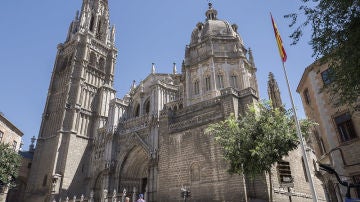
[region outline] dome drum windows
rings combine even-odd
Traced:
[[[194,95],[196,95],[200,94],[199,83],[199,81],[197,80],[195,80],[194,85],[194,90],[193,88]]]
[[[224,87],[224,79],[223,74],[219,74],[221,73],[217,74],[217,85],[218,89],[223,89]]]
[[[234,88],[238,88],[238,76],[234,74],[233,73],[230,77],[230,86]]]
[[[205,79],[205,91],[210,91],[211,89],[211,83],[210,76],[206,76]]]

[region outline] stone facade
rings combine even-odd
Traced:
[[[320,64],[317,61],[305,69],[304,73],[298,86],[297,91],[301,96],[306,116],[320,124],[314,130],[310,140],[320,163],[329,164],[340,174],[345,177],[342,179],[351,182],[360,182],[360,143],[359,139],[360,131],[360,122],[359,103],[355,103],[351,106],[336,105],[336,97],[331,97],[328,93],[321,91],[322,87],[331,81],[327,76],[330,70],[327,64]],[[342,201],[346,193],[346,188],[340,185],[337,181],[334,176],[323,173],[323,180],[326,187],[328,195],[330,201]],[[351,197],[360,198],[360,189],[352,190]]]
[[[114,29],[100,29],[108,27],[108,5],[106,0],[84,0],[81,13],[71,24],[67,40],[64,44],[60,44],[52,78],[33,164],[27,189],[26,201],[36,201],[63,200],[69,197],[85,195],[84,200],[105,201],[112,199],[124,200],[125,195],[135,201],[139,193],[144,193],[146,201],[181,201],[180,192],[183,187],[192,191],[192,201],[242,201],[257,200],[268,201],[271,196],[278,201],[291,201],[292,199],[284,196],[293,194],[301,201],[311,200],[310,194],[301,172],[293,171],[298,181],[293,192],[272,188],[278,179],[275,167],[274,176],[264,175],[250,181],[245,176],[231,175],[227,172],[227,165],[222,156],[222,150],[214,141],[212,136],[203,134],[209,124],[223,120],[232,113],[237,116],[244,113],[248,104],[259,101],[255,65],[251,50],[246,49],[235,25],[217,18],[217,12],[210,3],[206,14],[206,21],[197,24],[192,33],[190,43],[186,46],[185,57],[179,74],[175,63],[171,74],[157,73],[154,63],[149,75],[137,84],[134,82],[128,93],[122,99],[114,97],[113,75],[116,52],[114,45]],[[292,169],[299,168],[298,155],[290,155]]]
[[[21,147],[23,133],[12,123],[1,113],[0,114],[0,143],[5,144],[9,144],[15,151],[19,151]],[[9,190],[8,190],[7,186],[1,186],[0,184],[0,202],[4,202],[6,200],[7,196]]]
[[[104,127],[108,115],[110,100],[114,99],[116,93],[113,88],[114,66],[117,54],[117,50],[114,46],[115,34],[115,27],[110,28],[108,5],[107,0],[85,0],[82,5],[81,12],[76,14],[75,18],[70,25],[66,41],[58,46],[58,50],[47,97],[32,167],[27,187],[26,200],[31,201],[40,201],[49,200],[54,196],[64,199],[65,195],[81,195],[81,193],[87,193],[85,188],[89,182],[92,162],[91,157],[93,147],[92,143],[96,135],[97,129]]]

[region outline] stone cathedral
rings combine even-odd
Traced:
[[[311,201],[310,192],[303,175],[301,164],[295,157],[285,161],[294,179],[291,188],[293,193],[299,193],[291,199],[289,186],[281,186],[275,167],[272,178],[266,175],[251,180],[243,176],[227,174],[227,164],[222,156],[222,151],[211,136],[203,133],[208,125],[224,119],[233,112],[236,116],[245,112],[247,105],[259,100],[255,65],[251,50],[246,48],[237,30],[237,25],[218,19],[216,10],[209,4],[205,21],[197,23],[191,34],[190,44],[186,45],[184,60],[178,73],[174,63],[173,73],[157,73],[154,65],[146,78],[137,84],[134,83],[128,93],[122,98],[116,98],[113,86],[115,64],[117,57],[117,50],[114,44],[115,36],[115,27],[109,24],[109,5],[107,0],[83,0],[82,7],[70,25],[65,43],[59,44],[46,102],[31,171],[24,201],[34,202],[47,201],[66,201],[66,197],[79,201],[123,201],[126,195],[135,201],[139,193],[144,193],[146,201],[153,202],[181,201],[180,192],[182,187],[191,190],[191,201],[268,201],[270,197],[277,197],[278,201]],[[289,166],[295,169],[292,174]],[[273,89],[276,82],[272,81]]]

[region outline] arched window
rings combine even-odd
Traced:
[[[222,74],[218,74],[217,77],[217,83],[218,89],[220,89],[224,88],[223,74],[222,76]]]
[[[190,168],[190,171],[191,181],[200,181],[200,168],[199,163],[193,163]]]
[[[199,88],[199,82],[197,79],[194,83],[194,95],[198,95],[200,93]]]
[[[210,91],[211,89],[211,83],[210,76],[206,76],[205,79],[205,89],[206,91]]]
[[[94,30],[94,21],[95,19],[93,14],[91,17],[90,23],[90,27],[89,28],[92,33]]]
[[[101,31],[102,27],[102,23],[101,19],[98,20],[97,29],[96,38],[100,40],[101,40],[102,36],[102,29]]]
[[[145,113],[148,113],[146,114],[150,113],[150,100],[147,100],[145,103]]]
[[[140,114],[140,106],[138,103],[135,108],[134,115],[136,117],[138,117]]]
[[[237,75],[233,74],[230,76],[230,86],[234,88],[238,88],[238,80]]]

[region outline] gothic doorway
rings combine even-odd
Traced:
[[[146,193],[148,182],[148,167],[149,157],[146,151],[140,146],[136,146],[131,150],[125,158],[121,166],[119,177],[119,184],[118,188],[121,193],[125,188],[126,190],[127,196],[132,199],[137,197],[140,192],[146,195]]]

